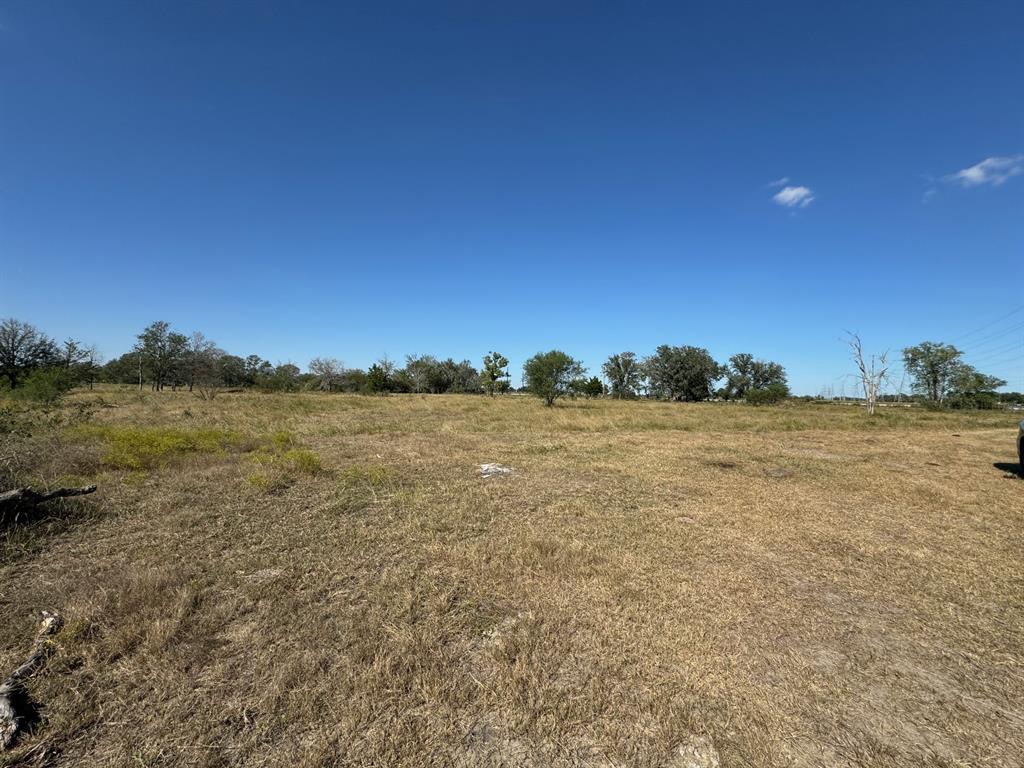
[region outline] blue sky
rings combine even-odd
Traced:
[[[597,371],[607,354],[628,349],[644,355],[660,343],[704,345],[721,361],[740,350],[781,361],[796,392],[813,394],[851,372],[842,331],[858,331],[869,350],[895,349],[925,339],[961,342],[982,368],[1024,391],[1024,313],[1024,288],[1024,3],[512,3],[58,2],[18,0],[0,3],[0,313],[97,344],[109,358],[126,350],[144,324],[164,318],[186,332],[199,328],[230,352],[304,364],[313,356],[333,356],[360,367],[385,354],[430,353],[478,361],[492,347],[510,356],[515,371],[535,351],[559,346]]]

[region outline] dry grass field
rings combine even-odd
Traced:
[[[526,397],[293,395],[225,394],[208,403],[185,393],[77,392],[60,410],[5,438],[0,480],[50,486],[97,482],[97,495],[50,505],[47,516],[5,522],[0,534],[0,678],[25,658],[42,608],[59,610],[65,619],[46,665],[29,683],[39,719],[0,765],[99,766],[686,766],[678,748],[709,738],[725,766],[1021,766],[1024,750],[1024,483],[1014,477],[1016,417],[1007,413],[953,414],[887,408],[871,420],[855,407],[808,405],[756,407],[577,400],[549,409]],[[489,461],[513,467],[511,476],[483,479],[478,466]]]

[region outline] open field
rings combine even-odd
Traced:
[[[42,719],[0,765],[105,766],[683,766],[677,747],[708,736],[725,766],[1020,766],[1024,744],[1024,483],[1013,476],[1018,413],[951,414],[892,408],[870,420],[854,407],[799,405],[757,409],[738,405],[579,401],[548,409],[525,397],[280,395],[234,394],[207,403],[185,393],[110,391],[77,392],[50,423],[12,440],[6,479],[45,485],[98,482],[96,497],[54,505],[55,516],[3,528],[0,550],[0,675],[18,665],[30,646],[40,608],[58,609],[66,619],[47,665],[30,683]],[[513,475],[482,480],[477,467],[486,461],[510,465]]]

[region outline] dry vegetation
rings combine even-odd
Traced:
[[[0,448],[2,481],[51,485],[97,482],[96,497],[53,504],[47,516],[6,522],[0,536],[0,677],[26,655],[41,609],[57,609],[66,618],[46,665],[29,683],[40,719],[0,765],[105,766],[518,766],[682,766],[675,749],[697,735],[711,738],[725,766],[1018,766],[1024,749],[1023,483],[1013,478],[1015,420],[1009,413],[948,414],[887,408],[870,421],[856,408],[806,405],[771,408],[599,401],[564,403],[552,411],[527,398],[227,394],[209,403],[178,393],[84,392]],[[477,465],[495,460],[516,469],[510,477],[480,479]]]

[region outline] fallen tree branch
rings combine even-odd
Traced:
[[[78,488],[60,488],[47,492],[38,492],[29,487],[19,488],[0,493],[0,510],[7,506],[33,506],[57,498],[71,497],[93,493],[97,490],[97,485],[91,485]]]
[[[23,680],[32,674],[47,657],[47,638],[58,631],[63,623],[59,614],[43,610],[41,623],[34,644],[32,653],[25,662],[16,669],[0,686],[0,751],[5,750],[13,743],[21,724],[22,717],[17,710],[15,695],[23,690]]]

